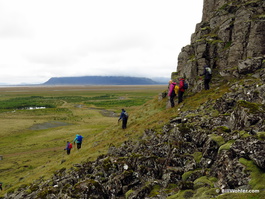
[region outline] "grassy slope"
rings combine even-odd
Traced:
[[[101,107],[120,113],[120,109],[125,107],[130,114],[129,126],[137,120],[133,110],[137,109],[130,100],[140,103],[144,100],[151,99],[167,86],[163,86],[151,86],[121,87],[89,88],[76,87],[72,88],[46,88],[42,89],[30,88],[10,88],[0,89],[1,94],[0,100],[6,100],[17,97],[44,96],[48,96],[57,97],[60,105],[59,108],[39,110],[16,110],[2,111],[0,114],[1,136],[0,145],[1,150],[0,154],[5,158],[0,163],[0,181],[4,183],[4,191],[0,192],[0,197],[7,191],[11,191],[24,184],[28,184],[41,177],[49,178],[56,170],[63,168],[70,168],[73,164],[77,164],[88,159],[93,160],[99,155],[107,152],[109,145],[114,143],[118,144],[133,136],[137,136],[138,131],[133,131],[130,127],[126,132],[121,129],[121,124],[118,125],[117,117],[103,117],[98,110],[89,108],[90,105],[84,105],[86,101],[82,101],[81,97],[93,97],[99,102],[102,95],[115,95],[112,100],[119,103],[115,103],[115,105],[108,104],[108,107]],[[81,150],[77,151],[74,147],[69,157],[64,150],[66,141],[72,141],[77,133],[84,136],[84,142]],[[40,130],[29,130],[32,125],[51,121],[63,121],[72,125]],[[77,97],[73,100],[69,100],[72,96],[79,96],[80,102]],[[129,106],[129,107],[124,106],[126,101]],[[82,106],[76,106],[82,104]]]

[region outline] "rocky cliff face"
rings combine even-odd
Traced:
[[[265,48],[264,44],[265,40],[265,0],[255,0],[251,1],[247,0],[240,0],[236,1],[226,0],[204,0],[202,23],[197,24],[195,32],[191,37],[191,44],[184,47],[178,57],[178,66],[177,68],[178,76],[184,76],[190,83],[194,91],[199,90],[197,77],[202,73],[203,67],[204,65],[208,65],[214,70],[214,74],[223,77],[227,76],[234,77],[239,77],[243,74],[245,74],[261,68],[264,64]]]
[[[216,92],[221,93],[221,87],[227,87],[219,98],[210,98],[193,110],[180,111],[158,131],[147,129],[138,141],[128,141],[120,147],[110,147],[108,154],[100,156],[96,160],[75,165],[69,170],[62,169],[56,172],[53,177],[47,181],[40,179],[28,186],[22,187],[16,192],[7,194],[4,198],[55,198],[81,198],[116,199],[120,198],[137,199],[147,198],[151,199],[178,198],[246,198],[250,197],[265,198],[265,121],[265,85],[264,46],[265,0],[248,1],[205,0],[202,22],[196,26],[196,31],[192,36],[191,44],[183,48],[179,56],[178,75],[186,76],[190,84],[190,92],[185,100],[194,100],[192,90],[197,92],[200,88],[196,78],[201,71],[204,64],[208,64],[213,68],[215,84],[212,90],[203,93]],[[259,190],[256,194],[246,193],[234,194],[226,196],[222,194],[226,189],[253,190]],[[175,108],[181,109],[185,108],[185,103]],[[230,77],[234,77],[228,81]]]

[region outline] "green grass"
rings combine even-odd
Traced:
[[[0,142],[1,154],[3,158],[0,165],[0,180],[3,184],[4,191],[0,192],[0,198],[7,192],[15,190],[20,186],[29,184],[41,177],[48,179],[57,170],[64,168],[69,168],[73,165],[88,160],[94,160],[100,155],[106,153],[110,145],[114,143],[118,145],[128,139],[135,139],[143,132],[133,128],[134,124],[141,119],[141,114],[137,107],[143,104],[149,100],[157,97],[159,92],[163,91],[165,86],[138,86],[134,87],[130,86],[126,87],[122,86],[110,86],[104,89],[98,89],[98,87],[86,87],[85,89],[81,87],[70,87],[48,88],[38,89],[34,87],[30,88],[0,88],[1,93],[0,98],[1,105],[0,120],[1,129],[0,136]],[[121,124],[118,124],[118,117],[106,117],[100,114],[100,110],[90,107],[98,107],[119,113],[123,107],[130,113],[130,117],[126,134],[121,128]],[[75,145],[69,157],[64,150],[67,141],[73,141],[76,134],[80,134],[84,136],[84,142],[81,150],[77,152]],[[63,122],[69,125],[39,130],[31,130],[32,125],[39,125],[53,122]],[[20,109],[26,107],[44,106],[48,107],[46,109],[30,110]],[[106,101],[115,101],[114,105]],[[133,104],[130,100],[136,101]]]

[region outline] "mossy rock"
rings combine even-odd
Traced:
[[[31,185],[29,189],[32,191],[30,192],[34,192],[38,190],[39,188],[39,186],[37,185],[32,185],[32,187]]]
[[[195,188],[194,187],[194,183],[191,181],[180,181],[178,184],[179,189],[182,190],[187,190]]]
[[[42,190],[42,191],[37,194],[37,198],[44,199],[48,198],[47,197],[47,195],[52,194],[56,194],[57,190],[55,188],[51,187],[48,187]]]
[[[239,134],[240,134],[240,138],[245,138],[250,137],[250,134],[248,132],[244,131],[240,131]]]
[[[248,109],[249,111],[249,113],[255,114],[264,111],[265,108],[264,105],[259,104],[255,103],[248,102],[243,100],[239,100],[241,101],[238,101],[238,105]]]
[[[125,199],[127,199],[135,192],[132,190],[130,190],[126,192],[125,195]]]
[[[210,179],[209,180],[207,176],[203,176],[199,178],[194,181],[194,189],[197,189],[201,187],[213,187],[214,185],[214,184]]]
[[[27,188],[28,186],[28,184],[22,184],[18,189],[18,191],[21,191]]]
[[[160,194],[159,193],[159,192],[161,188],[159,185],[154,185],[149,195],[149,197],[154,197]]]
[[[214,198],[218,195],[218,191],[217,188],[201,187],[195,191],[197,192],[195,193],[193,198],[196,199],[194,198],[198,199],[196,198],[201,199],[205,199]]]
[[[258,167],[252,160],[248,160],[243,158],[240,158],[239,161],[241,164],[245,165],[247,170],[250,171],[251,180],[250,180],[249,184],[253,190],[263,190],[264,195],[265,193],[265,172]]]
[[[192,190],[183,190],[185,191],[180,191],[176,194],[168,197],[167,199],[186,199],[193,198],[193,196],[195,192]]]
[[[198,171],[196,170],[194,171],[193,169],[192,171],[188,171],[183,174],[182,176],[182,180],[185,181],[194,173]]]
[[[265,132],[258,132],[257,135],[258,139],[262,141],[264,141],[265,139]]]
[[[196,163],[199,163],[201,160],[202,156],[202,152],[196,152],[191,155],[193,156]]]
[[[224,150],[229,150],[234,142],[236,141],[234,140],[229,140],[228,142],[224,144],[219,147],[218,153],[222,153],[220,152]]]
[[[210,134],[209,136],[212,140],[216,142],[218,146],[220,146],[224,144],[225,142],[223,137],[221,136],[219,136],[215,134]]]
[[[183,124],[178,125],[178,128],[181,133],[186,133],[191,132],[191,128],[193,127],[186,124],[182,123]]]
[[[231,129],[229,127],[225,126],[220,126],[216,128],[216,130],[221,132],[230,133],[231,131]]]

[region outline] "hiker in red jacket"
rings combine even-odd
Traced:
[[[184,78],[180,78],[179,81],[179,86],[178,99],[178,103],[181,103],[183,100],[183,95],[185,91],[184,87],[185,79]]]
[[[66,150],[68,156],[70,153],[72,148],[72,144],[68,141],[67,140],[67,144],[65,149],[63,150]]]
[[[170,99],[171,107],[172,109],[175,105],[174,99],[176,95],[174,88],[175,90],[176,83],[171,80],[169,82],[169,88],[168,95]]]

